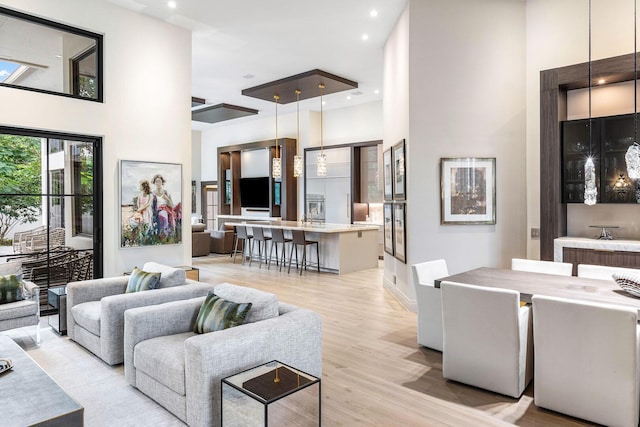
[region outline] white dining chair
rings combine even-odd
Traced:
[[[606,266],[585,264],[578,264],[577,276],[580,277],[605,280],[614,280],[612,276],[614,274],[627,273],[640,275],[640,269],[617,267]]]
[[[572,276],[573,264],[571,263],[563,263],[547,261],[513,258],[511,268],[513,270],[533,272],[568,276]]]
[[[442,351],[443,347],[442,316],[441,290],[434,287],[434,281],[445,277],[449,275],[447,265],[444,259],[438,260],[424,262],[412,265],[413,280],[417,303],[418,318],[417,329],[417,342],[421,345],[435,350]]]
[[[535,295],[533,299],[535,364],[534,399],[537,406],[605,425],[637,427],[639,419],[640,380],[638,361],[638,337],[640,333],[637,308],[602,304],[588,301],[573,300]]]
[[[444,346],[443,353],[443,377],[502,394],[518,398],[531,380],[533,372],[532,349],[532,320],[530,305],[520,306],[520,295],[517,291],[449,282],[441,282],[443,313]]]

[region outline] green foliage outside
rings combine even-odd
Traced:
[[[0,134],[0,242],[6,242],[6,236],[16,225],[36,222],[41,214],[41,197],[32,194],[42,194],[41,161],[41,140],[37,138],[21,136]],[[8,195],[9,194],[25,194],[24,196]]]

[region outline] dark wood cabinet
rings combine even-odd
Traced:
[[[297,220],[297,178],[293,177],[293,163],[297,148],[297,140],[289,138],[278,139],[280,149],[278,154],[281,158],[282,166],[282,178],[276,179],[271,176],[271,163],[275,155],[275,140],[260,141],[230,146],[218,147],[218,181],[224,183],[224,191],[218,191],[219,203],[219,214],[228,215],[241,215],[242,211],[240,187],[240,180],[242,176],[242,167],[241,154],[243,150],[269,149],[268,161],[269,165],[269,217],[280,217],[284,220]]]
[[[616,267],[640,268],[640,252],[633,252],[606,250],[600,250],[564,247],[563,250],[563,262],[574,263],[573,274],[577,276],[577,264],[583,264],[602,265]]]
[[[633,114],[596,118],[591,119],[591,129],[589,129],[589,119],[566,121],[562,122],[562,191],[563,203],[584,203],[584,168],[586,160],[589,156],[593,157],[596,174],[596,183],[598,190],[597,203],[636,203],[635,189],[632,182],[627,175],[625,156],[628,147],[634,143],[634,119]]]

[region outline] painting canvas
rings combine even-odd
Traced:
[[[393,218],[394,228],[393,232],[394,246],[394,254],[397,259],[403,262],[406,262],[406,240],[405,217],[405,203],[398,203],[393,205],[394,207]]]
[[[392,157],[391,148],[383,152],[383,168],[384,190],[384,200],[392,200],[393,196],[393,176],[392,161]]]
[[[406,185],[405,180],[406,174],[405,167],[406,169],[405,156],[405,140],[403,139],[393,147],[393,172],[394,176],[393,189],[393,200],[406,200]]]
[[[394,255],[393,240],[393,205],[389,203],[385,203],[384,206],[384,250],[391,255]]]
[[[496,220],[495,177],[495,158],[443,158],[441,162],[441,224],[495,224]]]
[[[182,164],[177,164],[122,160],[120,164],[121,239],[121,247],[137,247],[158,245],[177,244],[181,243],[182,237]]]

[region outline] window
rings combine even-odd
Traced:
[[[0,8],[0,86],[5,86],[102,102],[102,35],[2,7]]]

